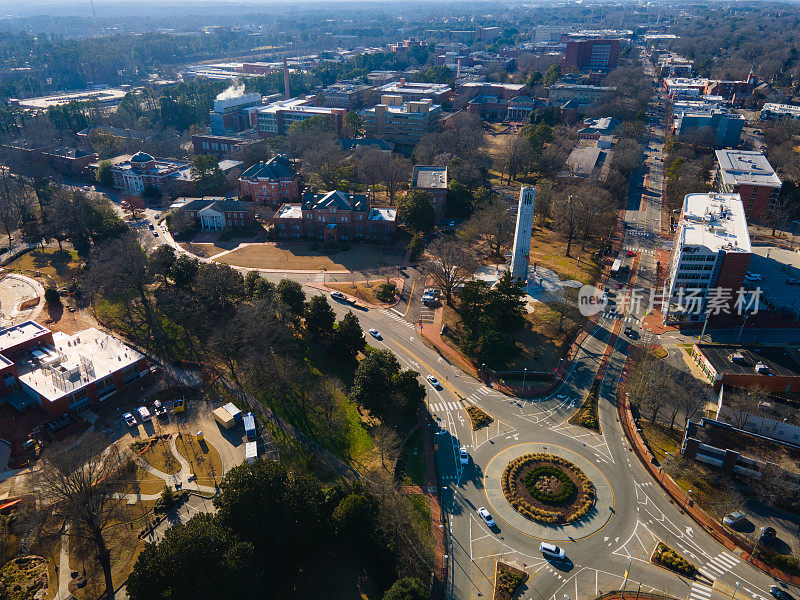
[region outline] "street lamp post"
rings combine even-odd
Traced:
[[[665,463],[661,470],[661,482],[663,483],[664,474],[665,470],[668,465],[669,460],[671,456],[671,452],[666,452],[665,455]]]
[[[524,368],[523,385],[523,393],[526,387],[526,383],[527,367]]]
[[[692,491],[691,489],[687,491],[686,496],[684,502],[684,509],[686,509],[688,502],[691,499]]]
[[[736,594],[740,585],[740,583],[738,580],[736,583],[735,589],[731,597],[731,600],[734,600]]]

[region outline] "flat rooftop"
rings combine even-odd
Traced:
[[[778,188],[782,187],[782,182],[762,152],[724,149],[716,151],[717,160],[723,181],[726,185],[735,186],[743,184],[748,184]]]
[[[331,114],[332,111],[337,110],[332,108],[309,105],[307,98],[294,98],[287,100],[281,100],[258,109],[258,114],[267,113],[275,113],[283,111],[300,112],[319,114]]]
[[[800,377],[800,355],[796,349],[774,346],[749,346],[731,345],[697,344],[697,348],[702,352],[711,366],[720,374],[749,375],[756,375],[755,365],[763,362],[774,376],[791,377]],[[731,355],[737,355],[737,359],[732,362]]]
[[[278,210],[276,214],[274,215],[273,219],[302,219],[302,209],[301,204],[290,204],[284,203]]]
[[[696,78],[676,77],[674,78],[665,78],[664,83],[668,88],[677,87],[704,87],[708,84],[709,78]]]
[[[415,166],[413,174],[413,186],[418,188],[429,189],[447,189],[447,167],[431,166]]]
[[[450,92],[451,90],[449,86],[445,84],[435,84],[407,82],[392,82],[377,88],[377,91],[382,93],[412,94],[421,96],[430,95],[438,95]]]
[[[697,193],[685,195],[679,234],[682,238],[682,245],[703,246],[713,253],[722,250],[740,252],[751,252],[751,245],[742,203],[739,194]]]
[[[54,345],[45,344],[33,347],[16,362],[20,381],[51,402],[136,363],[143,358],[142,354],[96,328],[90,328],[71,335],[60,332],[53,333]]]
[[[800,119],[800,106],[795,106],[786,104],[772,103],[765,103],[762,108],[762,112],[790,115]]]
[[[11,348],[44,334],[48,333],[49,330],[33,321],[25,321],[25,322],[5,328],[0,331],[0,354]]]

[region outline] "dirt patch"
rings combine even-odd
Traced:
[[[71,298],[65,297],[60,305],[49,306],[39,315],[38,320],[40,322],[53,332],[61,332],[71,335],[77,332],[92,327],[98,327],[98,322],[89,310],[76,308],[72,302]]]
[[[176,446],[179,452],[190,464],[191,471],[196,477],[196,481],[199,485],[212,486],[219,482],[222,475],[222,468],[221,459],[217,450],[205,441],[198,441],[197,436],[181,432],[176,439]]]
[[[310,244],[302,243],[285,242],[278,243],[267,242],[246,245],[236,249],[221,257],[218,262],[249,268],[261,268],[298,270],[356,271],[398,265],[402,257],[399,253],[393,252],[391,247],[383,248],[365,243],[352,245],[349,250],[325,254],[311,249]]]
[[[211,243],[194,243],[188,242],[186,243],[179,243],[180,247],[191,253],[201,257],[209,258],[233,248],[227,248]]]

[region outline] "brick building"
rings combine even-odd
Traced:
[[[284,155],[278,155],[266,162],[258,162],[243,172],[239,180],[240,184],[240,195],[244,198],[248,198],[257,204],[263,204],[277,207],[284,202],[297,200],[299,196],[299,176],[291,162]]]
[[[38,404],[54,419],[104,402],[118,390],[148,372],[147,362],[143,355],[105,333],[93,328],[70,335],[60,332],[55,333],[33,321],[27,321],[0,330],[0,401],[7,402],[21,411],[33,404]]]
[[[616,67],[619,54],[619,39],[589,39],[577,41],[567,41],[564,59],[564,66],[568,69],[610,70]]]
[[[395,95],[383,95],[381,99],[381,103],[365,111],[364,120],[367,137],[382,139],[395,144],[399,149],[406,150],[412,148],[428,133],[438,128],[442,114],[442,106],[433,104],[431,99],[403,102],[401,96]]]
[[[12,160],[22,161],[28,164],[38,164],[49,168],[62,175],[76,176],[82,174],[89,164],[97,160],[97,154],[79,149],[65,146],[54,147],[50,145],[41,146],[23,139],[19,139],[1,146]]]
[[[219,160],[232,159],[237,159],[241,153],[245,152],[249,149],[258,146],[266,153],[266,146],[264,140],[259,137],[255,134],[251,137],[228,136],[204,134],[196,134],[192,136],[192,142],[195,155],[210,155],[215,157]]]
[[[429,193],[431,197],[431,202],[436,212],[436,219],[444,218],[448,188],[448,175],[446,166],[428,166],[416,165],[412,173],[411,188],[412,190],[416,189],[425,191]]]
[[[361,194],[350,194],[337,190],[324,193],[304,193],[301,203],[286,203],[281,206],[274,216],[272,221],[280,239],[310,239],[319,240],[326,244],[349,240],[365,240],[384,241],[392,238],[396,230],[396,208],[370,207],[367,195]]]
[[[744,206],[745,216],[750,220],[760,220],[778,199],[782,186],[782,182],[762,152],[733,150],[716,150],[717,165],[714,177],[715,188],[720,192],[739,194]]]
[[[179,198],[169,207],[173,210],[185,213],[191,218],[196,220],[202,230],[216,231],[233,228],[245,227],[253,223],[253,203],[239,200],[220,197],[204,197],[202,198]]]

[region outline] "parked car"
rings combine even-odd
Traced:
[[[146,406],[141,406],[136,410],[142,423],[151,420],[151,415],[149,411]]]
[[[123,414],[123,418],[125,422],[129,427],[133,427],[137,425],[137,422],[133,414],[129,412],[127,412]]]
[[[760,531],[759,541],[763,543],[770,543],[776,539],[777,533],[775,529],[770,526],[762,527]]]
[[[153,404],[154,411],[155,415],[160,417],[161,416],[165,415],[167,411],[163,404],[158,400],[155,400]]]
[[[436,390],[441,389],[441,385],[437,378],[432,375],[430,375],[426,377],[428,381]]]
[[[744,521],[746,517],[745,513],[742,511],[737,511],[724,516],[722,521],[724,525],[732,526],[737,525]]]
[[[542,542],[539,548],[540,552],[545,556],[552,559],[561,560],[565,558],[566,556],[565,550],[554,544],[546,542]]]
[[[627,252],[627,256],[630,257],[636,256],[635,255],[635,251],[631,250],[628,250]]]
[[[746,281],[762,281],[763,279],[763,275],[756,273],[747,273],[744,277],[745,282]]]
[[[378,340],[382,340],[382,337],[378,330],[373,328],[374,329],[369,329],[369,334],[373,337]]]
[[[480,507],[477,511],[478,514],[481,518],[486,524],[487,526],[491,527],[495,527],[495,522],[490,512],[484,507]]]
[[[465,446],[461,446],[459,452],[459,460],[462,465],[466,465],[469,464],[469,455],[466,447]]]
[[[787,278],[784,282],[788,285],[796,285],[794,286],[800,285],[800,279],[794,278]]]
[[[778,600],[794,600],[794,597],[780,587],[776,585],[772,585],[769,589],[771,595]]]

